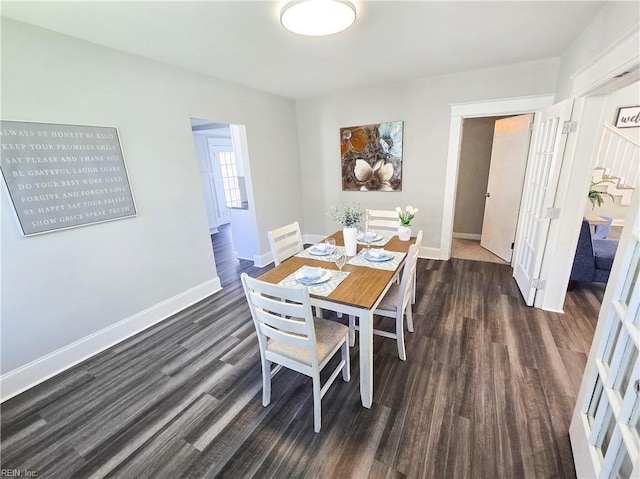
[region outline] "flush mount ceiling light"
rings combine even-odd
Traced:
[[[342,0],[296,0],[289,2],[282,8],[280,18],[282,25],[288,30],[295,33],[308,36],[324,36],[340,32],[348,28],[355,22],[356,16],[355,6],[350,1]]]

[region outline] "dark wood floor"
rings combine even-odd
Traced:
[[[454,259],[448,262],[419,260],[418,301],[414,308],[415,333],[406,335],[408,361],[399,361],[394,340],[375,337],[374,402],[371,409],[361,408],[359,394],[359,366],[357,346],[351,350],[352,378],[348,384],[338,379],[324,398],[322,432],[314,434],[311,380],[287,370],[274,378],[271,406],[262,408],[258,344],[238,276],[244,270],[256,276],[261,271],[230,257],[228,231],[214,236],[217,267],[225,290],[177,315],[2,404],[2,468],[36,471],[39,478],[92,477],[148,478],[252,477],[387,478],[575,478],[568,428],[603,292],[601,286],[578,286],[568,297],[564,316],[524,307],[507,266]]]

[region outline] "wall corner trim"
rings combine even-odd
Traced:
[[[637,68],[640,61],[640,55],[638,51],[638,43],[640,39],[640,26],[636,24],[617,38],[614,42],[597,55],[587,64],[570,76],[573,81],[572,96],[577,97],[587,96],[594,93],[618,74]]]
[[[444,260],[448,260],[445,255],[445,253],[442,248],[427,247],[421,246],[419,254],[419,258],[425,259]]]
[[[212,279],[154,305],[90,335],[5,374],[0,377],[0,402],[7,400],[66,370],[91,357],[162,321],[222,289],[219,276]]]
[[[269,252],[256,255],[253,256],[252,260],[254,264],[255,267],[259,267],[260,268],[265,267],[274,262],[271,252],[269,250]]]

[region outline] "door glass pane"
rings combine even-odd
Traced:
[[[635,404],[630,417],[629,424],[636,443],[640,449],[640,399],[636,398]]]
[[[625,393],[633,374],[636,364],[638,356],[638,352],[633,341],[629,338],[626,345],[622,363],[615,383],[615,388],[623,397]]]
[[[616,422],[613,414],[611,409],[609,409],[603,425],[604,431],[600,436],[600,443],[599,447],[601,451],[603,457],[605,456],[611,440],[615,427]]]
[[[614,346],[618,343],[618,339],[620,332],[621,327],[621,323],[618,319],[616,314],[612,313],[609,320],[613,323],[611,329],[611,330],[605,349],[602,360],[604,364],[610,367],[611,361],[613,354],[614,350]]]
[[[601,400],[603,391],[603,385],[601,377],[598,375],[594,388],[594,389],[587,413],[587,419],[590,426],[592,426],[594,421],[597,410]]]
[[[638,283],[638,277],[640,269],[639,263],[640,257],[640,245],[636,243],[634,250],[633,257],[630,267],[629,273],[627,275],[620,299],[621,302],[627,306],[629,305],[632,295]]]
[[[614,476],[618,479],[630,479],[633,468],[633,465],[630,459],[628,452],[624,446],[624,442],[622,442],[614,468]]]

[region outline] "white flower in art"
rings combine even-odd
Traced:
[[[398,158],[402,158],[403,122],[390,122],[388,123],[381,123],[379,127],[380,142],[380,146],[384,153]]]
[[[369,191],[373,190],[386,191],[393,191],[393,190],[389,181],[393,175],[393,165],[389,163],[385,164],[382,160],[377,161],[372,168],[366,161],[357,158],[354,170],[354,175],[359,182],[364,183],[360,191]]]

